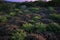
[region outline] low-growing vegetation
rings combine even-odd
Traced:
[[[37,15],[33,17],[32,20],[36,20],[34,21],[41,19],[41,16],[39,15]]]
[[[16,30],[12,30],[11,35],[12,35],[10,39],[13,40],[25,40],[26,36],[27,36],[25,31],[20,29]]]
[[[60,19],[60,14],[50,14],[53,20],[54,19]]]
[[[22,28],[28,32],[32,32],[33,28],[33,25],[30,23],[25,23],[27,24],[23,24]]]
[[[6,22],[7,21],[7,17],[3,15],[4,16],[0,16],[0,22]]]
[[[60,7],[55,7],[56,5],[55,6],[53,2],[54,7],[52,6],[51,5],[51,3],[46,2],[48,3],[44,2],[39,2],[35,1],[37,2],[31,2],[17,3],[13,2],[15,3],[7,2],[1,2],[0,5],[0,40],[43,40],[41,39],[46,40],[60,40]],[[50,3],[50,6],[47,5],[49,5]],[[43,6],[45,7],[42,7]]]
[[[42,23],[36,23],[36,26],[35,26],[38,32],[45,32],[46,30],[46,26],[47,28],[46,24]]]
[[[60,32],[60,25],[57,23],[50,23],[47,28],[48,31],[56,32]]]

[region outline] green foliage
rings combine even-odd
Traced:
[[[30,32],[32,32],[33,28],[33,25],[30,23],[25,23],[27,24],[23,24],[22,28],[27,31]]]
[[[60,25],[56,23],[50,23],[47,28],[48,31],[59,32],[60,32]]]
[[[15,12],[18,14],[22,14],[23,13],[22,9],[15,8]]]
[[[60,14],[50,14],[53,19],[60,19]]]
[[[38,10],[40,9],[36,7],[32,7],[32,10]]]
[[[0,16],[0,22],[6,22],[7,21],[7,17],[5,16]]]
[[[32,32],[36,30],[36,31],[41,32],[47,31],[46,30],[46,26],[47,28],[46,24],[41,23],[37,23],[32,25],[31,23],[25,23],[27,24],[23,24],[23,29],[24,29],[29,32]],[[36,29],[35,30],[35,28],[36,28]]]
[[[32,12],[30,10],[26,9],[23,11],[25,14],[31,14]]]
[[[15,8],[15,11],[19,11],[20,9]]]
[[[38,32],[42,32],[46,31],[46,24],[40,23],[36,23],[35,27],[36,27]]]
[[[36,12],[40,10],[40,8],[34,7],[30,8],[31,11],[35,13]]]
[[[24,12],[20,10],[18,13],[21,14]]]
[[[9,16],[10,15],[11,16],[15,16],[17,14],[14,12],[10,12]]]
[[[48,7],[48,8],[50,11],[54,11],[54,8],[52,7]]]
[[[42,18],[40,17],[42,16],[39,15],[35,16],[32,18],[34,20],[38,20]]]
[[[12,35],[10,39],[13,40],[25,40],[26,35],[27,37],[26,32],[23,32],[25,31],[18,29],[20,30],[14,30],[12,31]]]
[[[33,24],[35,23],[35,20],[29,20],[30,23]]]

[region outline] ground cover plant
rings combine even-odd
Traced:
[[[60,40],[60,7],[56,6],[58,7],[48,6],[47,7],[45,5],[41,6],[43,5],[41,4],[40,6],[40,2],[28,2],[24,3],[26,2],[22,3],[17,3],[5,2],[1,2],[0,5],[0,40]],[[44,2],[41,3],[45,4]],[[47,3],[46,5],[48,5]],[[42,6],[44,6],[46,7],[44,7]],[[33,5],[34,4],[36,5]]]

